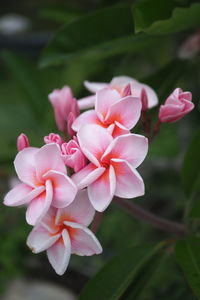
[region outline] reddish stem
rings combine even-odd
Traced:
[[[148,117],[147,112],[148,111],[142,111],[141,113],[141,117],[143,130],[147,136],[149,136],[151,129],[151,119]]]
[[[153,130],[152,136],[150,137],[149,138],[149,142],[153,142],[152,141],[156,136],[159,132],[161,125],[162,124],[159,119],[158,120],[155,124]]]
[[[149,223],[154,226],[165,231],[173,233],[177,235],[179,235],[183,236],[187,234],[187,231],[185,226],[186,225],[175,222],[169,220],[156,215],[150,212],[145,210],[136,204],[132,203],[130,200],[122,199],[124,198],[115,197],[114,199],[115,203],[125,211],[132,215],[136,218],[140,220],[142,220]]]

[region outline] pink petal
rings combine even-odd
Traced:
[[[19,152],[16,157],[14,161],[14,165],[18,176],[21,181],[27,184],[32,187],[35,187],[37,184],[36,174],[35,165],[35,156],[39,149],[38,148],[28,147]]]
[[[81,150],[79,144],[78,146],[78,142],[73,139],[74,140],[71,140],[67,143],[63,143],[61,147],[62,157],[65,164],[66,165],[74,169],[75,172],[77,172],[87,165],[87,159]]]
[[[64,142],[61,137],[57,134],[53,133],[48,134],[50,135],[44,137],[44,143],[47,144],[55,143],[59,145],[60,147]]]
[[[161,122],[168,122],[170,123],[175,122],[179,120],[192,110],[193,110],[194,106],[195,105],[191,102],[186,100],[182,100],[183,105],[179,105],[169,104],[161,105],[159,113],[159,118]]]
[[[90,200],[92,204],[95,209],[96,210],[101,212],[105,210],[108,206],[112,200],[113,196],[115,192],[116,184],[115,172],[112,166],[110,166],[101,176],[88,187],[88,195]]]
[[[42,218],[47,212],[52,202],[53,194],[53,189],[52,184],[50,180],[47,180],[46,183],[46,191],[41,194],[33,199],[30,203],[27,209],[26,214],[26,219],[27,223],[34,226],[37,222],[39,222]]]
[[[91,96],[85,97],[80,99],[77,101],[79,109],[82,110],[93,108],[95,105],[95,99],[96,99],[95,95],[93,95]]]
[[[115,77],[114,77],[110,83],[111,86],[117,86],[124,87],[128,84],[130,83],[131,84],[137,82],[138,82],[138,81],[128,76],[117,76]]]
[[[140,97],[141,96],[142,88],[143,90],[144,88],[148,98],[148,108],[151,108],[157,105],[158,103],[158,98],[154,90],[149,86],[145,84],[139,82],[133,78],[126,76],[117,76],[119,77],[114,77],[110,84],[110,86],[114,88],[115,87],[117,88],[118,86],[118,90],[124,88],[129,82],[131,85],[131,89],[133,97],[134,96]]]
[[[72,222],[66,222],[65,220],[64,224],[69,227],[76,230],[72,230],[71,243],[71,253],[74,254],[82,256],[90,256],[95,254],[99,254],[102,252],[102,248],[99,242],[93,233],[87,228],[79,224]],[[69,236],[70,234],[70,229],[69,231]]]
[[[113,132],[112,133],[113,138],[115,138],[121,135],[129,134],[130,132],[129,130],[119,123],[120,122],[115,121],[114,128]]]
[[[107,128],[107,132],[108,130],[109,134],[113,136],[113,132],[114,132],[116,126],[114,125],[116,124],[110,124]]]
[[[186,114],[193,110],[195,106],[194,103],[193,103],[190,101],[186,100],[182,100],[182,101],[185,105],[184,109],[184,113]]]
[[[171,104],[160,105],[159,116],[159,118],[161,122],[174,122],[178,120],[182,117],[182,111],[184,107],[184,104],[179,105]]]
[[[71,244],[70,239],[68,233],[66,229],[65,228],[62,232],[62,238],[61,238],[51,247],[47,250],[47,255],[50,263],[58,275],[63,275],[65,272],[68,266],[70,257],[71,255]]]
[[[193,93],[189,92],[185,91],[187,92],[182,92],[181,98],[189,101],[192,101],[192,94]]]
[[[145,89],[143,88],[142,87],[140,99],[142,104],[142,111],[144,111],[144,112],[148,110],[148,97]]]
[[[112,164],[114,168],[116,176],[116,186],[115,195],[120,197],[127,198],[132,198],[144,195],[144,184],[142,179],[138,172],[127,162],[122,160],[116,159],[112,159]]]
[[[73,129],[72,130],[72,125],[77,116],[72,112],[70,112],[67,118],[67,131],[70,136],[71,136],[72,138],[75,133]]]
[[[74,199],[76,195],[77,191],[77,188],[73,181],[66,175],[57,171],[48,171],[43,177],[46,181],[48,178],[51,182],[53,186],[53,196],[52,205],[57,208],[61,208],[65,207],[71,203]]]
[[[111,158],[117,158],[122,159],[127,161],[135,168],[137,168],[142,162],[146,156],[147,155],[148,147],[148,139],[143,136],[135,134],[126,134],[128,135],[123,135],[116,138],[113,141],[109,146],[105,152],[101,159],[102,162],[106,161]]]
[[[138,96],[141,95],[142,89],[144,89],[147,95],[148,101],[148,108],[152,108],[158,104],[158,98],[154,90],[149,86],[145,84],[141,83],[138,84],[140,85],[133,85],[133,90],[135,89],[137,95],[138,92]]]
[[[37,177],[41,180],[42,180],[42,176],[50,170],[55,170],[63,173],[66,174],[66,169],[63,161],[60,154],[60,149],[58,145],[54,143],[45,145],[42,148],[41,147],[35,156],[36,164],[36,169]]]
[[[141,108],[142,108],[140,99],[135,97],[128,96],[128,97],[123,98],[119,101],[111,105],[106,116],[105,121],[109,123],[113,123],[116,121],[123,125],[124,126],[129,130],[133,128],[138,121],[140,117],[141,112]]]
[[[120,100],[121,97],[119,93],[115,90],[108,88],[107,88],[100,90],[96,95],[95,110],[100,120],[103,122],[106,117],[109,110],[111,106],[112,105]]]
[[[18,136],[17,141],[17,150],[20,151],[28,147],[29,147],[30,143],[29,145],[29,140],[27,136],[23,133],[22,133]]]
[[[58,232],[59,231],[59,227],[56,225],[55,221],[58,210],[58,209],[55,208],[51,206],[48,211],[41,220],[39,224],[43,226],[46,230],[52,234],[54,234]]]
[[[90,92],[95,93],[100,90],[108,86],[108,84],[107,83],[103,83],[95,82],[84,81],[84,85]]]
[[[72,175],[72,179],[75,183],[77,185],[78,189],[82,189],[86,187],[96,180],[104,172],[105,168],[101,167],[97,168],[96,166],[91,163],[89,163],[89,164],[78,172]]]
[[[9,192],[7,194],[4,199],[4,204],[8,206],[16,206],[20,205],[27,204],[33,199],[42,193],[45,189],[44,185],[34,189],[25,184],[20,184],[14,188]]]
[[[122,95],[122,97],[130,96],[131,94],[131,86],[129,82],[124,88]]]
[[[94,217],[95,211],[89,200],[87,191],[86,189],[84,190],[79,191],[75,199],[70,205],[65,208],[61,209],[58,210],[56,218],[56,224],[61,224],[64,220],[69,221],[71,221],[87,226],[91,223]]]
[[[98,167],[100,167],[100,163],[99,162],[100,158],[109,145],[112,141],[113,139],[112,137],[107,130],[97,125],[90,124],[92,125],[86,125],[82,128],[80,130],[77,135],[80,147],[83,152],[88,159],[94,164]]]
[[[73,105],[75,100],[73,97],[73,95],[71,89],[67,86],[65,86],[61,89],[56,89],[48,96],[49,100],[53,106],[56,123],[60,131],[64,131],[66,127],[66,119],[71,110],[72,106]]]
[[[55,244],[58,239],[60,238],[61,234],[61,233],[54,235],[53,235],[44,228],[43,226],[39,225],[40,226],[36,226],[30,233],[27,240],[27,246],[31,249],[33,253],[38,253],[48,249],[49,248],[54,244]]]
[[[72,129],[77,132],[85,125],[90,124],[98,124],[100,123],[97,115],[95,111],[96,110],[89,110],[79,115],[75,120],[72,125]]]

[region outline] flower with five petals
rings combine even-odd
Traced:
[[[52,206],[58,208],[66,207],[68,205],[74,200],[77,192],[77,188],[73,181],[67,176],[65,165],[61,157],[59,147],[56,143],[46,145],[39,149],[31,147],[26,148],[20,151],[17,155],[14,162],[15,167],[18,177],[22,183],[18,185],[10,191],[7,194],[4,199],[4,205],[11,206],[27,205],[26,218],[27,222],[31,225],[35,225],[47,212],[51,205]]]
[[[88,165],[78,172],[73,175],[72,178],[80,190],[88,186],[88,193],[89,199],[94,207],[98,211],[104,211],[110,203],[114,195],[125,198],[131,198],[140,196],[144,194],[144,184],[142,179],[136,169],[142,162],[147,154],[148,146],[148,140],[143,136],[135,134],[128,134],[119,136],[114,139],[113,138],[106,129],[98,125],[91,125],[86,125],[77,133],[79,144],[83,152],[90,162]]]
[[[99,254],[102,252],[102,248],[99,242],[93,233],[87,228],[93,219],[95,211],[88,199],[86,190],[79,191],[73,203],[65,208],[60,209],[56,209],[52,207],[36,227],[30,233],[27,240],[27,244],[35,254],[46,250],[48,258],[52,266],[55,270],[57,274],[62,275],[66,271],[71,254],[76,254],[82,256],[89,256],[95,254]]]
[[[127,96],[122,98],[118,91],[109,88],[105,88],[97,92],[96,96],[95,105],[95,110],[89,110],[83,113],[77,117],[72,125],[73,130],[77,132],[86,124],[96,124],[101,126],[105,128],[115,137],[120,135],[129,133],[130,129],[132,129],[138,121],[140,117],[142,105],[140,99],[136,97],[131,96]]]
[[[132,96],[137,97],[141,100],[142,95],[142,91],[144,90],[146,94],[148,100],[147,104],[148,108],[152,108],[158,104],[158,98],[154,90],[149,86],[145,84],[140,82],[135,79],[128,76],[117,76],[112,79],[110,83],[105,83],[93,82],[85,81],[84,84],[87,89],[92,93],[96,93],[102,89],[108,87],[119,92],[121,96],[123,96],[125,88],[126,88],[128,84],[130,84],[131,94]],[[93,95],[81,99],[78,101],[78,105],[80,109],[87,109],[93,107],[94,107],[95,101],[95,95]]]

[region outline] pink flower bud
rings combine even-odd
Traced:
[[[131,94],[131,86],[129,82],[125,87],[122,94],[122,97],[130,96]]]
[[[75,173],[76,172],[80,170],[86,165],[87,161],[87,160],[82,151],[83,150],[81,150],[76,137],[74,137],[74,139],[69,141],[68,143],[63,143],[61,146],[61,148],[62,156],[66,165],[74,169]]]
[[[53,106],[56,123],[60,131],[64,132],[67,128],[68,121],[69,115],[72,112],[75,118],[79,115],[79,110],[76,99],[74,98],[71,90],[68,86],[64,86],[63,88],[59,90],[59,89],[54,90],[50,95],[49,93],[49,100]]]
[[[144,111],[148,110],[148,97],[145,89],[143,87],[141,91],[141,96],[140,96],[142,104],[142,111]]]
[[[64,142],[60,136],[60,135],[54,133],[50,133],[49,135],[44,137],[44,140],[45,144],[55,143],[59,145],[61,145],[63,142],[64,144]]]
[[[29,147],[29,142],[28,137],[24,134],[23,133],[19,135],[17,139],[17,147],[18,151],[20,151],[24,149],[25,148]]]
[[[67,127],[69,135],[71,136],[75,135],[75,131],[72,129],[72,125],[75,120],[77,116],[72,112],[70,112],[68,116]]]
[[[200,30],[199,30],[194,34],[189,36],[183,43],[180,48],[178,53],[178,57],[184,59],[190,59],[196,56],[200,50]]]
[[[159,118],[160,122],[166,122],[170,123],[175,122],[179,120],[192,110],[194,108],[194,104],[190,101],[192,101],[192,96],[191,92],[185,92],[180,88],[176,88],[172,94],[167,98],[163,106],[162,104],[159,111]]]

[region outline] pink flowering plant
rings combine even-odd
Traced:
[[[4,62],[16,78],[7,89],[12,102],[3,104],[0,113],[0,124],[4,122],[1,133],[0,166],[0,187],[3,199],[0,214],[0,269],[0,290],[7,264],[15,266],[19,254],[19,267],[28,266],[27,275],[52,278],[62,284],[70,286],[79,293],[79,300],[149,300],[162,299],[187,300],[200,299],[200,241],[199,236],[200,214],[199,196],[200,186],[200,131],[195,132],[199,119],[199,96],[200,6],[197,0],[175,1],[149,0],[137,1],[131,6],[129,1],[123,0],[120,5],[114,5],[95,11],[91,5],[88,9],[89,14],[80,17],[81,11],[73,12],[76,18],[65,24],[53,36],[40,58],[40,66],[45,70],[37,70],[29,62],[9,53],[2,55]],[[68,20],[69,14],[62,8],[59,14],[49,14],[54,20]],[[16,101],[18,84],[28,99],[23,103]],[[2,93],[4,99],[4,87]]]
[[[142,106],[141,98],[132,95],[131,89],[124,98],[123,89],[126,94],[132,80],[122,88],[121,94],[111,87],[106,87],[96,92],[95,110],[89,110],[78,115],[79,105],[83,106],[83,100],[76,101],[73,96],[70,88],[66,86],[60,90],[55,90],[49,95],[49,99],[52,104],[58,129],[64,133],[63,137],[55,133],[51,133],[44,137],[44,145],[40,148],[31,147],[27,135],[21,134],[17,139],[18,152],[14,162],[15,169],[20,183],[8,192],[4,199],[4,204],[8,206],[19,206],[23,205],[27,206],[26,217],[26,222],[34,227],[27,240],[27,245],[36,253],[46,250],[50,262],[57,274],[61,275],[66,271],[71,253],[83,256],[102,253],[101,245],[93,233],[87,227],[92,221],[96,211],[101,212],[105,211],[114,197],[133,198],[144,195],[144,181],[136,169],[146,157],[148,150],[148,138],[142,135],[131,133],[131,129],[135,126],[141,116]],[[71,122],[71,111],[73,115],[73,122]]]
[[[177,88],[160,107],[158,121],[153,128],[145,132],[146,136],[134,132],[134,127],[140,120],[145,130],[146,115],[147,110],[159,103],[155,91],[148,86],[128,77],[124,76],[112,80],[110,84],[86,82],[86,86],[95,93],[90,104],[94,109],[87,110],[79,114],[79,109],[88,108],[88,98],[76,100],[72,94],[71,89],[66,86],[60,90],[56,89],[48,96],[54,111],[56,123],[63,137],[56,133],[51,133],[44,137],[44,144],[41,148],[31,147],[27,135],[21,134],[17,139],[17,145],[18,153],[14,161],[15,170],[20,182],[5,195],[4,204],[8,206],[19,206],[23,205],[27,207],[26,222],[34,227],[28,236],[27,244],[33,253],[47,252],[48,260],[58,275],[63,275],[68,266],[71,255],[89,256],[102,253],[102,247],[95,235],[98,228],[99,217],[98,212],[103,213],[113,201],[125,208],[130,206],[130,212],[132,205],[130,199],[143,196],[145,192],[145,184],[137,169],[147,156],[149,144],[158,133],[161,123],[178,121],[193,109],[192,96],[191,92],[183,92],[181,88]],[[94,222],[93,231],[87,227]],[[146,113],[141,119],[142,113]]]

